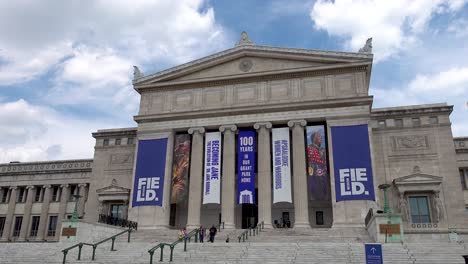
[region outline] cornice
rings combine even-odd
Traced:
[[[93,159],[84,159],[82,160],[65,160],[57,161],[37,162],[15,163],[4,164],[0,164],[0,175],[10,176],[11,175],[43,174],[60,173],[67,173],[74,172],[72,173],[83,172],[92,172],[92,167]]]
[[[372,96],[362,96],[358,97],[343,98],[337,99],[314,100],[295,102],[290,102],[271,104],[254,105],[246,106],[247,105],[233,106],[228,108],[224,108],[196,111],[189,111],[174,113],[162,113],[146,115],[138,115],[134,116],[134,120],[138,123],[155,122],[169,121],[196,118],[213,117],[231,115],[256,114],[260,111],[263,113],[268,113],[281,111],[300,110],[313,109],[331,107],[345,107],[350,106],[371,105],[373,98]]]
[[[155,81],[164,76],[181,72],[190,68],[208,64],[213,61],[218,60],[223,57],[228,57],[231,55],[236,55],[237,52],[239,56],[247,56],[265,52],[278,56],[282,54],[293,55],[312,56],[324,60],[342,61],[363,60],[369,60],[372,64],[373,54],[365,53],[330,51],[316,50],[308,49],[288,48],[254,45],[240,45],[196,60],[170,68],[156,73],[141,77],[132,82],[136,86],[148,81]],[[304,57],[303,60],[307,60],[307,57]],[[250,54],[251,52],[255,54]]]
[[[435,113],[451,114],[453,110],[453,106],[444,104],[437,104],[435,105],[424,105],[408,107],[403,106],[403,107],[386,108],[374,109],[371,110],[371,117],[374,119],[385,117],[394,117],[392,118],[425,115]]]
[[[131,127],[133,128],[114,129],[104,130],[98,130],[97,132],[93,132],[92,135],[95,138],[99,138],[116,137],[121,136],[119,137],[128,136],[136,136],[137,132],[137,128],[135,127]]]
[[[370,63],[354,63],[352,64],[347,64],[330,66],[294,69],[288,70],[280,70],[272,72],[261,72],[238,75],[223,76],[203,79],[169,82],[154,83],[135,86],[135,88],[138,92],[163,91],[178,89],[182,89],[208,87],[227,85],[248,83],[266,81],[280,80],[297,78],[321,76],[358,72],[369,72]]]

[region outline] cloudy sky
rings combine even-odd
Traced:
[[[17,0],[0,2],[0,162],[85,158],[92,158],[94,141],[90,133],[98,129],[137,126],[132,120],[138,109],[139,97],[132,87],[132,65],[139,65],[143,72],[151,73],[232,47],[242,31],[246,30],[255,43],[263,45],[345,51],[357,51],[368,37],[373,37],[374,61],[370,92],[375,96],[374,107],[395,106],[413,104],[445,102],[455,106],[452,116],[453,132],[456,136],[468,136],[468,44],[468,0],[381,0],[377,1],[365,0],[306,1],[286,0],[267,1],[195,0],[167,1],[137,0],[130,1],[118,0]]]

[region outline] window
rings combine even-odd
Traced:
[[[134,138],[128,138],[127,142],[127,146],[128,145],[134,144]]]
[[[37,235],[39,225],[40,217],[41,216],[32,216],[31,226],[30,235],[32,237],[36,237]]]
[[[401,119],[395,119],[395,127],[402,128],[403,126],[403,120]]]
[[[121,145],[121,140],[122,139],[119,138],[115,139],[115,145]]]
[[[413,223],[429,223],[431,222],[427,196],[412,196],[414,197],[409,197],[411,214],[411,218]]]
[[[15,218],[15,222],[13,234],[12,236],[14,237],[18,237],[20,233],[22,224],[23,217],[21,216],[16,216]]]
[[[35,193],[35,197],[34,201],[37,202],[41,202],[41,194],[42,188],[38,187],[35,187],[36,192]]]
[[[59,186],[53,186],[52,189],[53,187],[52,194],[52,202],[56,202],[60,201],[59,192]]]
[[[466,179],[468,176],[468,169],[460,169],[460,177],[462,188],[463,190],[467,190]]]
[[[379,120],[378,123],[378,127],[381,128],[385,128],[386,126],[386,121],[384,120]]]
[[[429,123],[432,124],[438,124],[438,117],[436,116],[432,116],[430,117],[429,118]]]
[[[111,205],[111,216],[117,218],[122,219],[123,217],[123,206],[125,205],[119,204],[113,204],[115,205]]]
[[[57,224],[57,216],[50,216],[49,219],[48,229],[47,236],[55,236]]]
[[[3,235],[4,226],[5,226],[6,217],[0,217],[0,237],[4,236]]]
[[[1,203],[7,203],[8,191],[8,190],[9,189],[5,188],[0,189],[2,190],[1,199]]]
[[[103,146],[109,146],[109,139],[104,139],[103,144]]]
[[[419,127],[421,125],[420,118],[412,118],[412,123],[414,127]]]
[[[25,202],[23,200],[25,197],[25,193],[26,191],[24,187],[20,187],[19,189],[18,187],[17,201],[15,202],[20,203],[21,203]]]

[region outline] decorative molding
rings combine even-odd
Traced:
[[[253,66],[253,61],[251,59],[245,58],[243,60],[242,58],[240,62],[239,63],[239,70],[243,72],[247,72],[251,70]]]
[[[290,120],[292,121],[288,121],[288,123],[287,123],[289,127],[293,127],[298,126],[305,127],[307,125],[307,121],[305,120]]]
[[[86,160],[70,160],[56,161],[44,162],[20,163],[0,164],[0,174],[14,175],[21,174],[31,174],[52,173],[73,172],[91,172],[92,165],[93,161],[91,158]]]
[[[192,127],[194,128],[189,128],[188,131],[189,135],[190,134],[198,133],[201,134],[205,133],[205,128],[203,127]]]
[[[392,136],[392,144],[393,150],[401,151],[402,150],[414,150],[427,149],[431,148],[429,146],[428,139],[427,135],[412,135],[408,136]]]
[[[133,161],[133,155],[131,154],[111,154],[110,157],[109,163],[110,165],[114,165],[131,164]]]
[[[237,126],[235,125],[223,125],[219,127],[219,131],[224,133],[228,131],[235,132],[237,130]]]
[[[273,128],[272,127],[272,123],[270,122],[258,122],[260,123],[255,123],[254,125],[254,129],[258,130],[262,128],[269,129]]]

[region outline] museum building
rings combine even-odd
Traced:
[[[255,44],[244,31],[239,41],[233,48],[153,74],[145,75],[135,66],[133,87],[141,96],[139,112],[134,118],[137,127],[100,130],[91,134],[96,141],[94,159],[35,162],[12,162],[0,165],[0,241],[55,241],[59,239],[62,222],[71,216],[75,208],[82,221],[95,224],[102,215],[138,222],[138,229],[171,228],[209,226],[222,222],[226,228],[245,228],[262,221],[266,228],[288,227],[301,228],[365,227],[368,212],[384,209],[384,187],[390,210],[401,215],[405,234],[438,234],[456,230],[463,233],[467,231],[468,185],[468,137],[453,138],[450,117],[453,107],[444,103],[383,108],[372,108],[373,96],[368,94],[373,60],[371,39],[356,53],[262,46]]]

